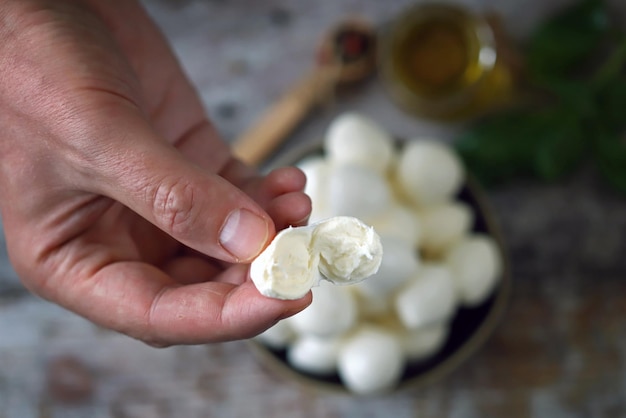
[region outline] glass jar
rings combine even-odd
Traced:
[[[494,32],[487,19],[459,5],[438,2],[434,3],[419,3],[405,10],[381,32],[378,62],[383,82],[395,102],[405,109],[421,117],[446,120],[467,119],[484,113],[507,100],[511,93],[513,81],[510,71],[499,57]]]

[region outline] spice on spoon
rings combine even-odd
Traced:
[[[312,71],[296,83],[245,132],[234,142],[233,151],[239,159],[254,166],[261,163],[292,131],[309,112],[332,97],[338,88],[352,85],[365,80],[373,73],[375,66],[375,31],[368,23],[350,18],[328,32],[322,39],[317,52],[316,64]]]

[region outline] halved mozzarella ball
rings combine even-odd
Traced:
[[[347,216],[331,217],[308,227],[313,229],[313,234],[311,242],[311,250],[319,255],[319,270],[326,279],[335,284],[353,284],[361,281],[376,273],[382,261],[383,250],[380,238],[373,228],[365,224],[357,218]]]
[[[302,297],[323,278],[335,284],[349,284],[361,281],[377,272],[382,260],[383,251],[380,239],[372,227],[353,217],[342,216],[329,218],[307,226],[291,227],[281,230],[257,258],[250,265],[250,277],[261,294],[270,297],[282,299],[296,299]]]

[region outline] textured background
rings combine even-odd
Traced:
[[[513,266],[514,288],[511,304],[497,332],[471,361],[443,381],[423,390],[359,400],[346,396],[317,393],[269,374],[256,363],[243,342],[205,346],[153,349],[131,339],[98,328],[76,316],[26,293],[12,272],[3,250],[0,254],[0,418],[145,417],[457,417],[461,418],[486,417],[626,417],[626,198],[618,196],[598,181],[592,170],[584,170],[572,178],[556,184],[518,183],[488,193],[507,240]],[[410,2],[403,0],[266,0],[145,0],[147,8],[161,26],[201,94],[207,110],[225,139],[231,140],[248,127],[261,112],[312,65],[312,53],[322,31],[346,15],[359,14],[381,25]],[[401,136],[432,135],[448,140],[459,127],[442,126],[408,117],[392,105],[375,80],[350,96],[340,97],[307,120],[286,144],[285,149],[320,136],[328,122],[344,109],[358,110],[374,117],[384,126]],[[510,34],[520,40],[539,19],[568,1],[464,1],[477,9],[495,9],[503,15]]]

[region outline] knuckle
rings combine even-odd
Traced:
[[[172,344],[163,338],[160,331],[162,327],[163,315],[163,305],[162,301],[166,294],[170,293],[170,288],[164,286],[154,297],[154,298],[145,311],[143,317],[143,322],[137,331],[136,335],[128,334],[145,344],[154,348],[166,348],[171,346]]]
[[[195,218],[194,202],[195,198],[194,189],[191,184],[183,179],[166,179],[157,185],[152,196],[152,201],[153,213],[158,226],[173,236],[180,238],[189,237],[192,232]]]

